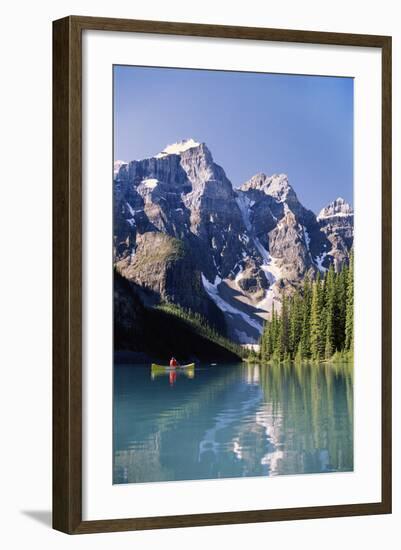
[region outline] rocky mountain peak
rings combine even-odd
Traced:
[[[328,218],[353,216],[353,209],[342,197],[338,197],[338,198],[330,203],[324,208],[320,212],[317,217],[317,220],[323,220]]]
[[[274,174],[269,178],[268,183],[265,189],[265,193],[273,197],[281,202],[283,202],[291,196],[295,196],[295,192],[289,183],[288,178],[286,174]]]
[[[285,174],[274,174],[270,177],[263,173],[258,173],[240,187],[240,191],[259,191],[274,198],[276,200],[283,203],[289,199],[297,199],[296,195],[288,180],[288,176]]]
[[[264,190],[264,189],[266,185],[266,180],[268,180],[268,176],[266,174],[262,173],[257,173],[246,182],[239,188],[241,191],[256,190]]]
[[[327,253],[331,255],[335,269],[339,269],[343,262],[347,260],[348,252],[352,246],[354,230],[353,229],[353,209],[343,198],[339,197],[333,201],[329,205],[322,209],[317,217],[317,220],[321,230],[326,236],[331,245],[331,250]]]

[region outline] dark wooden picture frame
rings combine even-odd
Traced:
[[[53,528],[71,534],[273,521],[391,513],[391,37],[273,29],[114,19],[71,16],[53,22]],[[226,38],[379,48],[382,54],[382,450],[382,496],[379,502],[325,506],[154,517],[141,517],[126,519],[82,520],[82,270],[81,148],[82,106],[81,76],[82,68],[82,30],[95,30]]]

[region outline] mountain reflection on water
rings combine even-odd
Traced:
[[[353,382],[352,367],[347,365],[262,366],[239,363],[229,365],[197,366],[191,376],[179,371],[172,378],[169,372],[152,377],[150,365],[114,365],[114,483],[148,482],[332,472],[353,470]]]

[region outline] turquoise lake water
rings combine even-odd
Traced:
[[[150,482],[334,472],[353,471],[353,384],[352,367],[344,365],[262,366],[239,363],[230,365],[198,365],[193,372],[152,376],[150,365],[114,365],[114,483]]]

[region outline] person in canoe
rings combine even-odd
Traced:
[[[175,368],[179,366],[179,365],[176,359],[174,358],[176,357],[172,357],[170,360],[169,366],[173,368]]]

